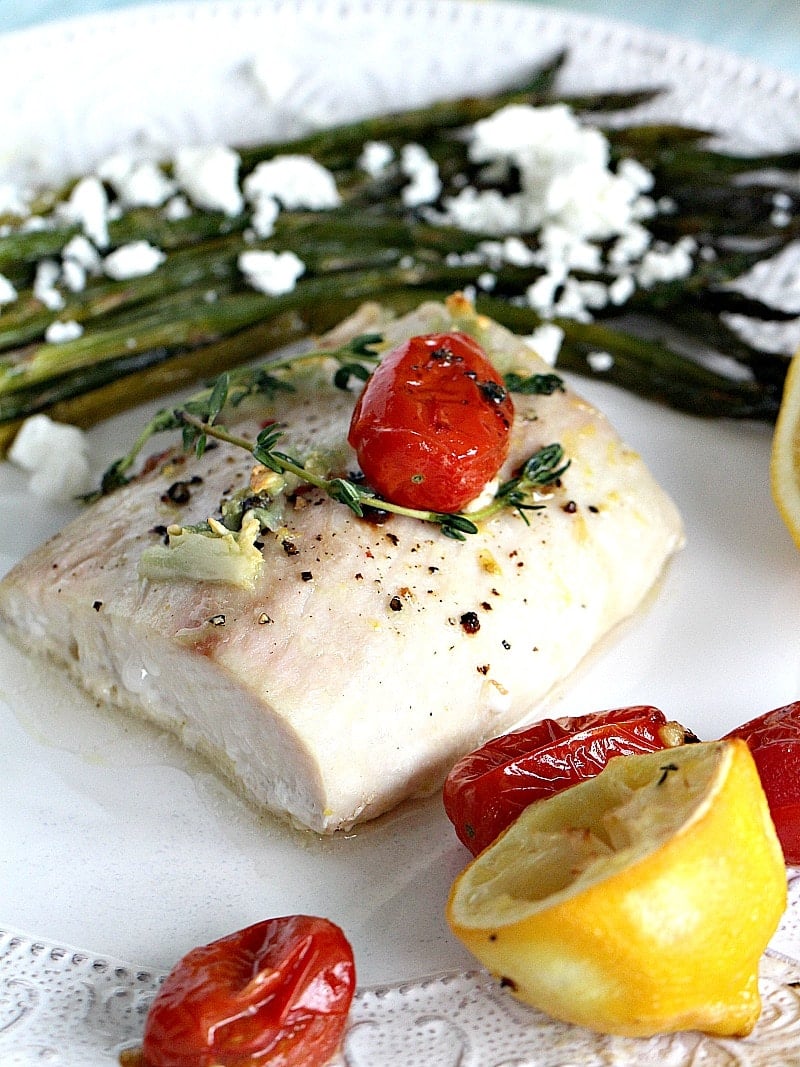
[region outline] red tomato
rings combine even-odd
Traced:
[[[152,1003],[145,1025],[143,1052],[146,1067],[228,1067],[320,1067],[331,1059],[341,1040],[355,986],[355,971],[352,951],[340,928],[325,919],[300,915],[267,920],[189,952],[168,975]]]
[[[478,496],[484,487],[497,473],[508,453],[513,404],[500,376],[476,341],[464,334],[457,332],[419,336],[410,339],[385,357],[368,380],[353,412],[348,438],[368,482],[378,494],[398,505],[444,513],[457,512]]]
[[[800,700],[764,714],[729,732],[725,738],[738,737],[746,741],[753,755],[787,864],[800,866]]]
[[[572,785],[598,774],[612,757],[667,748],[694,738],[676,723],[668,723],[662,712],[652,706],[634,706],[570,718],[545,719],[528,728],[495,738],[457,762],[446,779],[443,792],[445,810],[460,840],[475,856],[492,842],[534,801],[555,794]]]

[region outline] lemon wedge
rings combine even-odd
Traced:
[[[717,1035],[746,1035],[761,1013],[757,974],[760,957],[786,906],[786,879],[783,858],[752,756],[744,743],[725,741],[687,745],[672,750],[616,758],[595,778],[532,805],[456,878],[447,906],[447,922],[464,945],[520,999],[560,1019],[607,1033],[641,1037],[693,1028]]]
[[[797,546],[800,547],[800,351],[791,360],[786,378],[779,412],[774,431],[771,454],[770,473],[771,490],[777,509]]]

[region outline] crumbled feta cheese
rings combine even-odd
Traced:
[[[0,273],[0,306],[5,304],[12,303],[17,299],[18,294],[16,289],[7,277]]]
[[[676,245],[653,248],[646,253],[636,270],[637,282],[644,288],[649,288],[659,282],[675,280],[689,275],[693,267],[693,254],[696,250],[696,242],[691,238],[682,238]]]
[[[612,266],[621,267],[631,264],[641,259],[652,243],[652,236],[646,228],[638,223],[633,223],[627,227],[615,242],[608,255],[608,261]]]
[[[102,262],[100,254],[91,242],[84,236],[76,235],[62,248],[62,259],[69,259],[75,261],[88,272],[95,274],[101,272]]]
[[[244,181],[245,196],[250,203],[256,204],[265,197],[277,200],[288,210],[325,210],[337,207],[341,201],[333,174],[311,157],[299,155],[281,155],[259,163]]]
[[[118,247],[103,260],[103,268],[106,275],[115,280],[125,280],[150,274],[157,269],[166,258],[166,254],[162,250],[150,245],[146,240],[138,240]]]
[[[98,176],[111,185],[121,202],[128,208],[139,207],[160,207],[172,196],[176,188],[175,183],[167,177],[159,166],[152,161],[138,160],[126,153],[118,152],[104,160],[97,169]]]
[[[8,454],[11,461],[30,474],[29,488],[35,496],[56,502],[65,502],[87,492],[91,487],[91,476],[87,453],[88,449],[85,435],[76,427],[55,422],[43,414],[37,414],[24,421],[13,442]]]
[[[608,294],[609,302],[616,306],[620,306],[626,303],[634,293],[636,288],[633,276],[629,273],[619,275],[608,287]]]
[[[61,344],[79,338],[83,333],[83,328],[81,324],[74,320],[56,320],[48,325],[45,331],[45,342],[52,344]]]
[[[55,287],[60,277],[60,268],[56,261],[48,258],[40,261],[37,267],[33,285],[33,295],[47,308],[52,311],[61,310],[65,302],[63,294]]]
[[[12,216],[25,217],[28,213],[28,205],[22,191],[15,185],[11,182],[3,180],[0,184],[0,214],[4,214]]]
[[[178,221],[187,218],[191,215],[192,211],[188,201],[185,196],[178,194],[170,199],[166,204],[164,208],[164,217],[169,221]]]
[[[218,145],[205,147],[188,147],[178,150],[174,160],[174,171],[177,182],[196,206],[209,211],[219,211],[231,216],[239,215],[245,206],[238,182],[240,159],[238,153],[227,147]]]
[[[61,278],[66,286],[73,292],[81,292],[85,287],[87,275],[96,275],[102,272],[102,259],[97,250],[84,235],[75,235],[62,250]]]
[[[99,248],[106,248],[109,242],[108,227],[108,198],[102,182],[96,176],[89,176],[78,181],[72,190],[68,200],[60,208],[60,213],[68,220],[80,226],[83,232]]]
[[[252,231],[256,238],[266,239],[273,234],[275,223],[280,212],[280,206],[277,200],[271,197],[264,196],[259,198],[253,207],[251,218]]]
[[[279,253],[269,250],[253,250],[240,253],[237,264],[250,285],[254,288],[269,295],[279,295],[292,291],[295,287],[297,280],[305,271],[305,265],[296,254],[290,251]]]
[[[614,364],[614,358],[610,353],[603,351],[589,352],[586,357],[588,366],[595,372],[601,373],[606,372],[612,368]]]
[[[564,338],[564,329],[552,323],[543,323],[533,333],[524,338],[525,343],[535,351],[543,361],[554,367]]]
[[[543,226],[540,236],[540,248],[534,260],[552,271],[556,265],[567,270],[576,270],[594,273],[600,272],[602,265],[601,249],[598,244],[593,244],[563,225],[553,223]]]
[[[497,281],[496,275],[491,272],[487,271],[481,273],[476,280],[476,283],[479,288],[487,292],[491,291],[495,288]]]
[[[408,207],[414,207],[434,202],[441,193],[442,187],[437,164],[422,146],[414,143],[402,146],[400,162],[401,172],[411,180],[402,190],[401,197],[403,204]]]
[[[382,177],[395,159],[395,154],[391,145],[385,142],[369,141],[364,146],[358,161],[358,166],[372,178]]]
[[[62,262],[61,273],[61,279],[68,289],[74,293],[82,292],[85,288],[87,273],[85,269],[81,264],[74,260],[67,259]]]

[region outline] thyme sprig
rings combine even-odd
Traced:
[[[250,452],[257,461],[270,470],[281,475],[288,474],[320,490],[333,500],[346,506],[359,518],[363,518],[366,511],[386,512],[437,525],[444,536],[461,541],[478,532],[478,525],[509,507],[528,521],[524,511],[541,509],[544,505],[530,500],[530,492],[556,482],[570,464],[563,461],[563,448],[555,443],[540,449],[527,460],[518,476],[501,485],[490,504],[469,515],[462,513],[443,513],[406,507],[385,499],[366,487],[344,477],[326,478],[311,471],[298,459],[276,448],[284,434],[284,426],[272,424],[261,431],[253,442],[232,432],[211,420],[205,421],[185,409],[176,409],[175,416],[182,423],[185,445],[193,445],[198,452],[203,452],[209,437]]]
[[[295,391],[291,382],[276,375],[278,371],[327,358],[338,362],[332,384],[346,390],[352,377],[365,382],[379,359],[378,351],[384,339],[381,333],[364,333],[337,347],[297,353],[256,366],[225,371],[181,406],[162,409],[147,423],[127,453],[112,463],[102,476],[100,489],[88,499],[108,494],[130,481],[130,472],[147,441],[157,433],[180,430],[184,449],[202,457],[211,438],[250,452],[258,463],[280,475],[291,475],[349,508],[360,519],[368,511],[393,513],[437,525],[445,536],[461,541],[478,532],[478,525],[504,510],[514,510],[528,523],[526,512],[543,508],[535,492],[556,483],[569,466],[560,443],[544,446],[528,458],[516,476],[501,484],[489,503],[471,513],[446,513],[410,508],[382,498],[366,486],[344,477],[326,478],[308,469],[302,461],[276,448],[284,435],[285,426],[273,422],[259,432],[255,442],[231,432],[217,421],[226,407],[237,409],[249,397]],[[550,395],[565,386],[557,374],[535,374],[524,376],[510,372],[504,379],[509,390],[526,394]]]
[[[238,367],[220,374],[205,387],[188,398],[181,406],[161,409],[144,426],[127,453],[113,462],[103,474],[98,492],[88,495],[90,500],[113,491],[130,482],[130,473],[147,442],[156,434],[178,430],[182,431],[184,449],[194,448],[199,456],[205,450],[208,434],[198,435],[187,420],[189,416],[212,428],[226,404],[237,409],[246,399],[260,395],[271,399],[280,392],[294,392],[294,386],[275,372],[325,358],[335,359],[340,365],[333,378],[337,388],[346,388],[351,376],[365,381],[378,358],[375,348],[383,339],[380,333],[365,333],[336,348],[300,352],[251,367]]]

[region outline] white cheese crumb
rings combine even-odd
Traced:
[[[587,363],[592,370],[596,372],[607,372],[614,366],[614,358],[610,353],[603,351],[590,352],[586,357]]]
[[[608,286],[608,295],[610,303],[616,306],[620,306],[626,303],[634,293],[635,289],[635,282],[633,276],[629,273],[620,275]]]
[[[163,213],[165,218],[169,221],[178,221],[190,217],[192,213],[191,207],[185,196],[179,194],[172,197],[165,205]]]
[[[44,337],[46,342],[52,344],[61,344],[79,338],[84,332],[81,324],[74,320],[56,320],[48,325],[45,331]]]
[[[188,147],[178,150],[174,160],[174,172],[178,183],[195,205],[205,210],[222,212],[230,216],[236,216],[243,210],[244,202],[238,183],[240,160],[239,154],[226,146],[216,145],[205,147]]]
[[[17,298],[18,294],[16,289],[8,278],[0,273],[0,306],[14,302]]]
[[[59,264],[54,259],[45,259],[40,261],[37,267],[33,285],[33,295],[47,308],[52,311],[61,310],[65,302],[63,294],[56,287],[60,274]]]
[[[690,275],[693,266],[692,255],[696,250],[696,242],[690,237],[681,239],[676,245],[653,248],[645,254],[636,271],[637,282],[644,288],[650,287],[658,282],[675,280]]]
[[[109,242],[108,227],[108,199],[103,183],[96,177],[90,176],[82,179],[75,185],[68,200],[60,208],[61,214],[70,221],[80,225],[84,233],[99,248],[106,248]]]
[[[551,366],[555,366],[564,337],[564,329],[552,323],[544,323],[538,327],[528,336],[524,338],[525,343],[536,352],[543,361]]]
[[[290,251],[279,253],[269,250],[250,250],[240,254],[237,262],[248,283],[254,288],[269,295],[277,296],[294,290],[298,278],[305,272],[305,265],[296,254]]]
[[[62,259],[70,259],[82,266],[86,271],[95,274],[100,272],[102,264],[101,256],[92,243],[85,236],[76,235],[65,245],[62,251]]]
[[[325,210],[337,207],[342,202],[332,173],[310,156],[289,154],[277,156],[272,159],[259,163],[244,181],[245,196],[250,203],[257,204],[264,198],[276,199],[286,210]]]
[[[101,163],[97,169],[98,176],[110,184],[119,198],[126,207],[160,207],[172,196],[176,188],[175,183],[167,177],[158,165],[149,160],[138,160],[127,153],[119,152],[109,157]]]
[[[358,161],[358,166],[372,178],[377,178],[383,176],[396,157],[391,145],[386,142],[376,141],[368,141],[364,146]]]
[[[401,197],[403,204],[409,208],[431,203],[437,199],[441,192],[442,186],[437,164],[421,145],[412,143],[402,146],[400,164],[403,174],[411,180],[402,190]]]
[[[61,278],[66,286],[73,292],[82,292],[85,287],[87,275],[99,275],[102,271],[102,259],[98,251],[84,235],[75,235],[62,250]]]
[[[252,231],[256,238],[266,239],[273,234],[275,223],[280,211],[280,206],[277,200],[271,197],[264,196],[259,198],[253,207],[251,218]]]
[[[123,280],[150,274],[167,259],[164,252],[143,240],[138,240],[119,247],[104,258],[103,268],[106,275],[115,280]]]
[[[5,214],[22,218],[28,215],[29,207],[22,191],[13,183],[9,181],[2,181],[0,184],[0,214]]]
[[[55,422],[43,414],[37,414],[24,421],[13,442],[8,454],[11,461],[30,474],[29,489],[37,497],[55,502],[65,502],[89,491],[92,482],[87,453],[86,436],[76,427]]]

